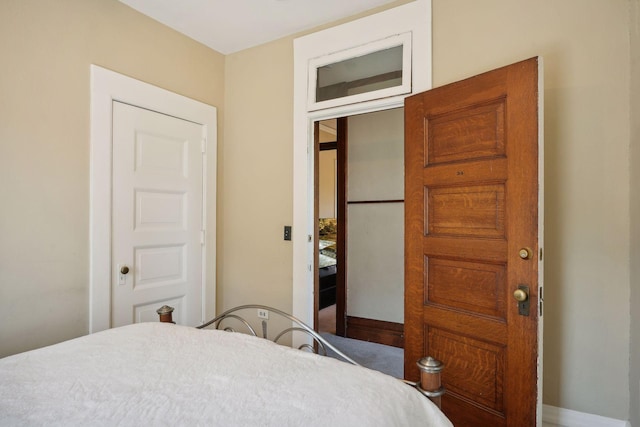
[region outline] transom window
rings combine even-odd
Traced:
[[[321,109],[403,94],[411,92],[411,33],[404,33],[373,42],[320,57],[311,60],[309,66],[309,111]]]

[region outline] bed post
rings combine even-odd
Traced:
[[[429,356],[421,359],[416,363],[420,371],[420,381],[417,386],[420,391],[434,402],[438,408],[441,408],[441,396],[445,393],[445,389],[441,385],[441,372],[444,366],[441,362]]]
[[[175,324],[175,323],[172,318],[172,313],[174,310],[174,308],[167,305],[165,305],[155,311],[158,313],[159,317],[159,321],[165,323],[171,323]]]

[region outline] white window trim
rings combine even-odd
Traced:
[[[411,92],[411,58],[412,54],[411,47],[411,31],[401,34],[392,35],[383,39],[318,57],[310,60],[308,70],[308,110],[311,111],[355,103],[409,93]],[[403,46],[402,69],[402,84],[391,87],[322,101],[316,101],[317,77],[317,69],[327,65],[362,56],[398,46]]]
[[[313,221],[314,185],[313,121],[402,107],[405,97],[431,88],[431,0],[417,0],[410,3],[344,24],[298,38],[294,42],[294,129],[293,168],[293,260],[292,313],[309,324],[313,324],[313,287],[316,264],[313,238],[315,225]],[[410,93],[314,111],[309,111],[308,87],[309,65],[312,59],[391,36],[411,32],[412,46],[412,80]]]

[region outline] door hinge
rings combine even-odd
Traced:
[[[206,242],[206,232],[205,230],[201,230],[201,245],[203,245],[204,246]]]
[[[201,149],[202,153],[206,153],[207,139],[205,138],[202,139]]]

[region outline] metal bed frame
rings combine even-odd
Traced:
[[[210,328],[232,332],[238,332],[231,325],[230,319],[245,329],[247,334],[259,337],[251,323],[237,313],[244,310],[264,310],[269,313],[274,313],[291,322],[293,326],[283,329],[272,339],[268,338],[268,322],[264,319],[259,319],[262,330],[261,338],[268,339],[278,344],[283,344],[279,341],[288,334],[299,332],[306,335],[312,340],[313,344],[305,343],[297,347],[299,350],[308,351],[327,357],[327,349],[331,350],[345,362],[358,366],[362,366],[330,343],[313,329],[299,319],[278,309],[263,305],[249,304],[236,307],[228,310],[202,325],[195,327],[200,330]],[[425,357],[416,362],[421,374],[421,379],[418,383],[402,379],[403,382],[415,388],[441,408],[441,397],[446,392],[441,383],[440,373],[444,367],[442,363],[431,357]],[[174,308],[166,305],[157,310],[161,322],[175,323],[172,318]]]

